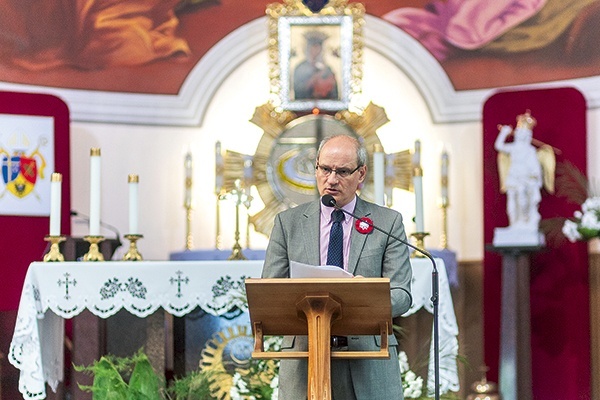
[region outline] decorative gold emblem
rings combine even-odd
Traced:
[[[248,368],[251,359],[251,355],[253,347],[253,339],[248,326],[244,325],[237,325],[216,333],[206,343],[204,348],[201,353],[200,368],[212,372],[213,381],[210,386],[211,394],[216,398],[224,400],[231,400],[230,391],[233,385],[233,376],[235,372],[243,373],[243,370]]]
[[[376,130],[389,121],[383,108],[371,103],[366,107],[360,115],[346,110],[339,112],[334,116],[316,113],[296,118],[294,113],[287,111],[277,113],[273,105],[268,103],[257,108],[251,121],[264,130],[252,160],[252,177],[246,184],[255,185],[264,204],[264,209],[250,217],[250,221],[258,232],[269,235],[276,214],[286,209],[315,199],[318,195],[315,178],[315,167],[317,146],[323,137],[338,134],[348,134],[356,137],[363,142],[369,153],[369,170],[372,170],[372,154],[376,145],[381,146]],[[412,175],[410,150],[388,155],[388,167],[392,172],[387,179],[386,186],[411,190]],[[242,174],[249,156],[231,151],[226,151],[224,157],[225,170],[223,178],[225,190],[229,191],[235,189],[235,182]],[[373,200],[373,175],[369,174],[360,192],[363,198]]]

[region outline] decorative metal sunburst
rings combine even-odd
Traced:
[[[225,330],[215,333],[211,339],[207,341],[204,348],[201,353],[200,368],[211,372],[212,381],[210,385],[211,394],[216,398],[224,400],[231,400],[230,390],[233,385],[233,376],[236,371],[246,369],[250,362],[253,345],[253,339],[248,327],[244,325],[229,327]]]
[[[369,171],[373,171],[372,163],[374,148],[382,145],[375,131],[389,121],[384,110],[371,102],[360,115],[349,111],[341,111],[334,116],[315,113],[296,118],[295,114],[291,112],[277,113],[272,105],[268,103],[256,108],[252,121],[264,131],[253,156],[226,150],[224,157],[224,188],[228,191],[232,189],[235,182],[244,176],[245,185],[255,185],[265,207],[250,217],[250,221],[258,232],[269,235],[276,214],[288,208],[313,200],[318,196],[315,175],[316,150],[321,138],[336,134],[346,134],[354,136],[363,142],[369,154]],[[412,157],[409,149],[401,152],[387,155],[386,186],[412,190]],[[369,174],[360,191],[362,198],[373,200],[373,175]],[[251,175],[247,174],[249,161],[251,164]]]

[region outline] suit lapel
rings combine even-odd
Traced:
[[[301,223],[302,227],[304,246],[307,262],[312,265],[320,265],[320,247],[319,243],[320,239],[320,201],[318,200],[310,204],[303,216],[304,218]]]
[[[350,241],[350,251],[348,263],[348,271],[353,274],[355,273],[359,259],[367,239],[368,235],[359,233],[354,228],[354,221],[351,226]],[[355,207],[354,214],[359,217],[369,216],[371,213],[369,209],[368,204],[358,197],[357,198],[357,202]]]

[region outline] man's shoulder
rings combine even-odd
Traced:
[[[310,202],[304,203],[287,209],[280,212],[279,215],[283,218],[293,217],[299,215],[305,214],[309,210],[314,208],[315,207],[315,203],[316,202],[312,201]]]

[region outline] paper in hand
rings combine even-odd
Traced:
[[[290,278],[351,278],[354,276],[343,269],[336,266],[315,266],[294,261],[290,261]]]

